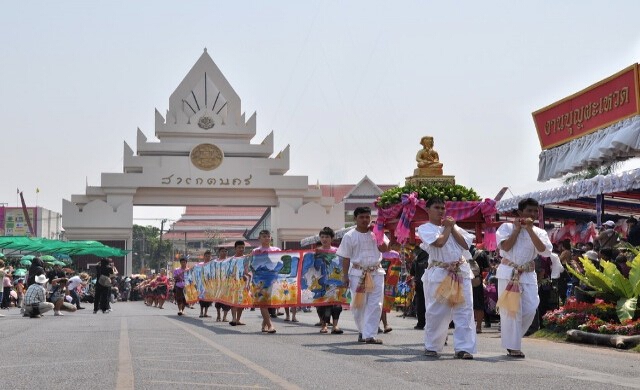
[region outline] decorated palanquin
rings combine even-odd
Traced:
[[[384,232],[388,231],[400,244],[415,243],[416,239],[415,229],[429,220],[426,210],[426,197],[420,197],[418,193],[414,191],[409,193],[399,193],[397,198],[394,193],[393,199],[398,201],[394,203],[376,201],[377,216],[374,233],[378,242],[382,241]],[[445,200],[446,215],[454,218],[459,227],[475,231],[477,245],[481,242],[485,250],[491,251],[497,249],[495,232],[500,223],[495,221],[497,212],[495,199],[488,199],[482,200],[473,200],[455,201]],[[434,196],[439,196],[445,199],[451,199],[450,195],[441,195],[437,192]],[[467,192],[468,197],[472,197],[475,193]],[[434,188],[434,192],[440,191]]]
[[[235,307],[286,307],[335,305],[350,304],[350,294],[342,282],[342,267],[340,258],[335,254],[306,250],[308,251],[288,251],[267,253],[219,261],[214,261],[196,266],[185,273],[185,296],[188,303],[194,303],[198,300],[223,303]]]

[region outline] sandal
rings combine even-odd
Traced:
[[[429,350],[425,350],[424,353],[425,356],[430,357],[435,357],[435,358],[439,357],[439,356],[438,352]]]
[[[321,328],[320,333],[324,334],[328,333],[328,330],[326,329],[322,329]]]
[[[176,313],[179,315],[177,316],[181,316],[184,314],[181,312]],[[94,315],[96,312],[97,311],[94,311]]]
[[[384,328],[383,334],[384,332],[385,334],[391,332],[393,329],[391,327],[388,327]]]
[[[525,354],[521,351],[519,350],[515,350],[507,349],[507,356],[514,358],[525,358]]]
[[[240,322],[236,322],[236,325],[238,326],[247,325],[244,323]]]
[[[334,328],[331,332],[331,334],[342,334],[345,332],[341,329],[336,329]]]
[[[292,319],[291,322],[296,323],[298,323],[300,321],[296,319]]]
[[[292,321],[288,318],[285,318],[284,321],[285,322],[289,322]]]
[[[465,351],[459,351],[454,354],[455,358],[466,360],[471,360],[473,359],[473,355]]]
[[[372,337],[373,338],[368,338],[363,341],[367,344],[383,344],[383,341],[381,339],[377,339]]]
[[[236,322],[232,321],[231,321],[228,323],[232,326],[236,326],[237,325]]]
[[[274,328],[267,330],[267,333],[271,334],[275,334],[276,333],[276,329]]]

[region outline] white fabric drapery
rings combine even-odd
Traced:
[[[590,134],[576,139],[557,147],[542,151],[539,156],[539,170],[538,181],[545,181],[561,177],[566,174],[580,171],[592,167],[596,167],[606,163],[622,160],[640,155],[640,115],[636,115]]]
[[[640,168],[632,170],[603,176],[601,175],[564,186],[546,190],[532,192],[504,200],[498,201],[497,206],[498,212],[505,212],[516,210],[519,201],[526,198],[532,198],[538,201],[540,205],[555,203],[587,196],[592,197],[601,194],[630,190],[640,188]]]

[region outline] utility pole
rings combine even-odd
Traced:
[[[157,253],[159,268],[161,266],[165,268],[166,268],[166,266],[163,262],[159,261],[161,260],[161,254],[163,238],[162,238],[164,230],[164,225],[166,221],[167,223],[167,219],[163,219],[161,222],[161,225],[159,243]],[[159,264],[163,263],[162,264],[162,265]]]

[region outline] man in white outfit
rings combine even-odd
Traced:
[[[381,314],[385,272],[381,266],[381,253],[388,251],[388,239],[378,246],[370,228],[371,216],[371,211],[369,207],[357,207],[354,211],[354,217],[356,224],[356,228],[346,233],[343,237],[340,245],[336,253],[343,259],[343,284],[351,290],[351,308],[359,334],[358,341],[370,344],[382,344],[382,340],[376,338]]]
[[[441,198],[431,198],[426,203],[429,222],[418,227],[418,235],[422,241],[421,248],[429,254],[429,266],[422,276],[425,296],[426,320],[424,343],[426,356],[435,357],[443,350],[448,331],[448,326],[452,319],[455,325],[454,336],[454,357],[462,359],[473,359],[472,353],[476,353],[476,340],[471,279],[473,274],[465,257],[471,258],[468,249],[475,237],[457,226],[453,217],[445,217],[445,204]]]
[[[525,356],[521,349],[522,338],[534,319],[539,302],[537,279],[535,271],[535,258],[539,255],[547,257],[551,256],[552,245],[547,234],[543,229],[533,226],[534,221],[537,217],[538,209],[538,202],[531,198],[520,200],[518,206],[517,217],[513,223],[505,223],[500,226],[496,233],[499,248],[502,259],[496,273],[498,280],[498,305],[500,313],[501,337],[503,348],[507,349],[508,356],[515,358],[524,358]]]

